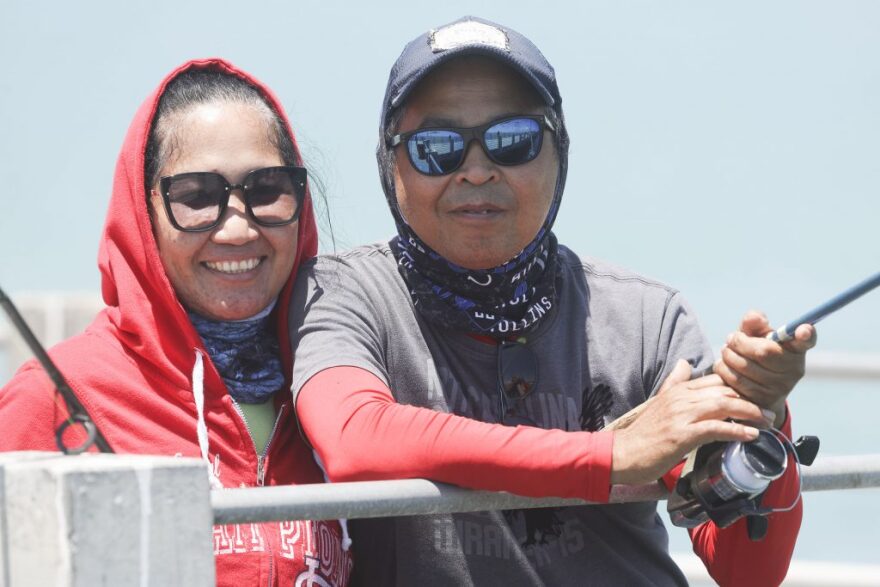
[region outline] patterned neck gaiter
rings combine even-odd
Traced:
[[[387,141],[391,107],[383,113],[377,157],[383,189],[399,235],[391,241],[391,251],[398,263],[398,270],[408,287],[413,304],[419,313],[431,323],[458,331],[490,336],[500,339],[533,331],[552,311],[557,302],[557,282],[561,274],[557,259],[557,241],[552,228],[560,206],[566,180],[569,140],[558,101],[555,108],[557,119],[555,145],[558,162],[558,171],[554,193],[547,215],[532,241],[510,260],[496,267],[482,270],[469,270],[447,260],[421,240],[400,212],[396,195],[394,169],[396,165],[393,149]]]
[[[231,396],[238,402],[249,404],[263,403],[285,385],[278,340],[270,314],[275,305],[275,301],[253,318],[236,321],[217,321],[189,312],[190,319],[200,336],[210,357],[224,381]]]
[[[392,252],[398,262],[398,268],[409,289],[414,305],[419,313],[431,322],[455,330],[503,338],[532,330],[553,308],[556,303],[557,280],[559,273],[557,266],[557,239],[545,223],[534,240],[509,262],[488,270],[469,270],[451,263],[425,245],[405,222],[398,222],[399,236],[392,241]],[[555,216],[555,209],[551,209],[548,219]]]

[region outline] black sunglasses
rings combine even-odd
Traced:
[[[555,128],[546,116],[522,115],[495,120],[481,126],[466,128],[424,128],[390,137],[389,144],[392,148],[405,142],[410,162],[417,171],[428,176],[439,176],[451,173],[461,166],[470,143],[475,140],[479,141],[488,157],[497,164],[505,166],[521,165],[536,158],[542,147],[544,127],[555,133]]]
[[[524,342],[525,341],[502,341],[498,346],[498,384],[500,395],[502,423],[507,424],[537,426],[535,422],[526,416],[516,414],[515,408],[518,402],[530,395],[537,385],[538,375],[538,366],[535,354]]]
[[[269,227],[287,225],[297,220],[306,192],[307,173],[305,168],[292,166],[275,166],[255,170],[248,173],[241,184],[230,184],[222,175],[212,172],[189,172],[161,178],[159,184],[161,195],[171,223],[176,229],[187,232],[208,231],[218,226],[226,210],[232,189],[242,189],[247,214],[259,225]]]

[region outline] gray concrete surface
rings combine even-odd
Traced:
[[[213,585],[215,578],[211,536],[212,518],[208,480],[204,464],[194,459],[124,455],[96,455],[65,456],[42,453],[7,453],[0,457],[0,566],[3,583],[11,587],[35,585],[80,586],[89,585],[186,586]]]

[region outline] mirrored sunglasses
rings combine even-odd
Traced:
[[[492,121],[481,126],[466,128],[425,128],[392,136],[389,143],[392,148],[404,143],[411,163],[418,172],[430,176],[438,176],[452,173],[462,165],[469,143],[475,140],[479,141],[488,157],[497,164],[505,166],[521,165],[535,159],[540,152],[543,141],[543,132],[545,128],[555,132],[555,128],[546,116],[531,116],[522,115]]]
[[[159,184],[160,192],[171,223],[176,229],[187,232],[208,231],[218,226],[226,210],[232,190],[241,188],[247,214],[259,225],[269,227],[286,225],[296,221],[303,203],[306,191],[307,173],[305,168],[293,166],[275,166],[255,170],[248,173],[241,184],[230,184],[223,175],[212,172],[189,172],[161,178]]]

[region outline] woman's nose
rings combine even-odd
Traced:
[[[219,244],[243,245],[259,238],[259,229],[247,213],[245,204],[240,189],[235,189],[230,195],[229,202],[219,225],[212,233],[212,239]]]

